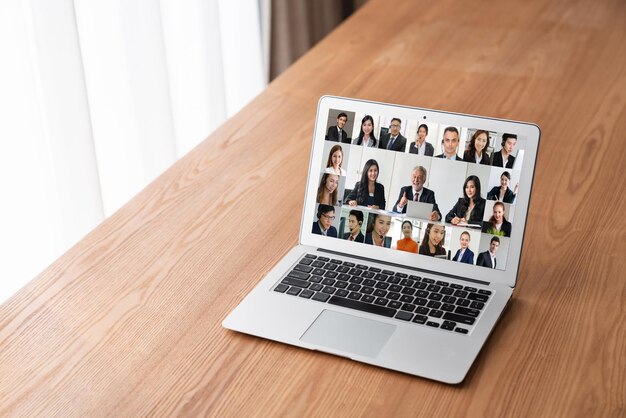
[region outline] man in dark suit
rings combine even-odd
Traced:
[[[468,248],[471,238],[469,232],[463,231],[460,237],[460,249],[456,253],[452,260],[453,261],[457,261],[462,263],[473,264],[474,260],[474,253]]]
[[[379,148],[391,150],[401,152],[405,152],[406,146],[406,138],[400,134],[401,124],[401,120],[398,118],[392,118],[389,131],[387,134],[381,136],[379,143]]]
[[[457,127],[446,127],[444,131],[443,140],[442,138],[443,150],[444,152],[434,157],[437,158],[444,158],[450,160],[463,161],[463,159],[457,155],[457,151],[459,143],[459,133]]]
[[[348,138],[347,134],[343,129],[347,121],[347,117],[346,113],[340,112],[337,117],[337,122],[336,126],[329,127],[327,134],[325,139],[329,141],[345,143],[350,143],[350,139]]]
[[[497,266],[497,262],[496,255],[500,242],[499,237],[495,236],[491,238],[489,250],[481,253],[478,256],[476,265],[495,269]]]
[[[411,172],[411,185],[402,187],[397,201],[392,210],[399,213],[406,213],[407,206],[409,201],[415,201],[433,204],[433,210],[430,216],[430,221],[439,221],[442,217],[435,199],[435,195],[433,191],[422,186],[426,182],[427,176],[427,172],[425,168],[421,166],[415,166]]]
[[[509,168],[513,168],[515,160],[515,156],[512,155],[517,141],[517,135],[514,134],[504,133],[502,137],[502,143],[501,141],[502,149],[498,152],[494,153],[492,160],[492,166]]]
[[[343,237],[345,239],[351,241],[363,243],[364,241],[364,236],[361,231],[362,223],[363,225],[364,217],[363,212],[356,210],[351,210],[349,214],[348,220],[348,224],[350,232],[344,234]]]
[[[335,219],[335,212],[334,207],[329,205],[323,204],[319,204],[317,214],[317,219],[319,220],[314,222],[312,228],[312,233],[315,234],[336,238],[337,238],[337,230],[332,224]]]

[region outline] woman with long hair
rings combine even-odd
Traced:
[[[337,202],[339,178],[336,174],[329,174],[325,173],[322,176],[317,192],[317,203],[326,204],[332,206],[336,206]]]
[[[511,179],[511,175],[508,171],[504,171],[500,177],[500,187],[495,186],[491,189],[487,195],[487,200],[493,200],[500,201],[506,203],[514,203],[518,190],[519,183],[516,185],[514,191],[509,188],[509,184]]]
[[[474,175],[470,175],[465,181],[463,187],[463,198],[459,198],[455,205],[446,216],[445,221],[454,225],[465,224],[481,226],[486,202],[481,196],[481,192],[480,179]]]
[[[416,137],[414,142],[411,143],[409,149],[409,153],[422,155],[427,156],[434,156],[434,148],[432,144],[426,142],[426,138],[428,134],[428,126],[425,124],[420,124],[418,128]]]
[[[378,142],[374,135],[374,122],[373,117],[369,115],[365,115],[363,119],[362,119],[360,132],[358,137],[353,140],[353,145],[362,145],[368,147],[372,147],[376,148],[378,146]]]
[[[364,243],[377,246],[390,248],[391,242],[391,237],[385,237],[391,227],[391,217],[386,215],[374,214],[369,214],[370,220],[365,238]]]
[[[490,158],[486,151],[489,139],[489,132],[484,130],[475,130],[477,131],[473,134],[469,144],[463,156],[463,161],[474,163],[486,165],[490,165],[491,163]]]
[[[493,209],[493,213],[488,222],[484,222],[483,225],[482,232],[488,233],[494,235],[501,236],[510,237],[511,231],[511,223],[505,219],[505,205],[499,201],[494,204]]]
[[[443,247],[445,235],[445,226],[441,224],[428,223],[424,237],[419,247],[419,254],[430,256],[445,256],[447,253],[445,248]]]
[[[367,206],[373,209],[380,209],[384,210],[386,203],[384,186],[376,181],[379,174],[379,167],[377,161],[373,159],[371,159],[366,162],[362,172],[360,181],[357,182],[346,198],[346,202],[352,206],[360,205],[361,206]]]
[[[408,220],[403,220],[401,227],[402,233],[404,237],[397,241],[397,249],[401,251],[411,252],[414,253],[418,253],[418,245],[416,241],[412,239],[413,226],[412,222]]]
[[[325,173],[346,176],[346,171],[342,168],[343,158],[343,148],[339,145],[334,145],[330,150],[326,166]]]

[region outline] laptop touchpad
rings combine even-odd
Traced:
[[[324,310],[302,336],[300,340],[304,342],[369,357],[376,357],[387,341],[396,329],[396,325],[389,324],[329,310]]]

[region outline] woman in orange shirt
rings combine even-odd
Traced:
[[[415,253],[418,253],[418,245],[416,241],[411,238],[413,226],[411,222],[406,219],[402,224],[401,228],[404,238],[397,241],[397,249],[403,251]]]

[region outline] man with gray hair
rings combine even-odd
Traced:
[[[442,217],[435,199],[435,195],[433,191],[423,187],[427,178],[427,170],[422,166],[415,166],[411,172],[411,185],[402,187],[397,201],[393,208],[393,212],[406,213],[407,206],[409,201],[433,204],[433,209],[430,215],[430,221],[439,221]]]

